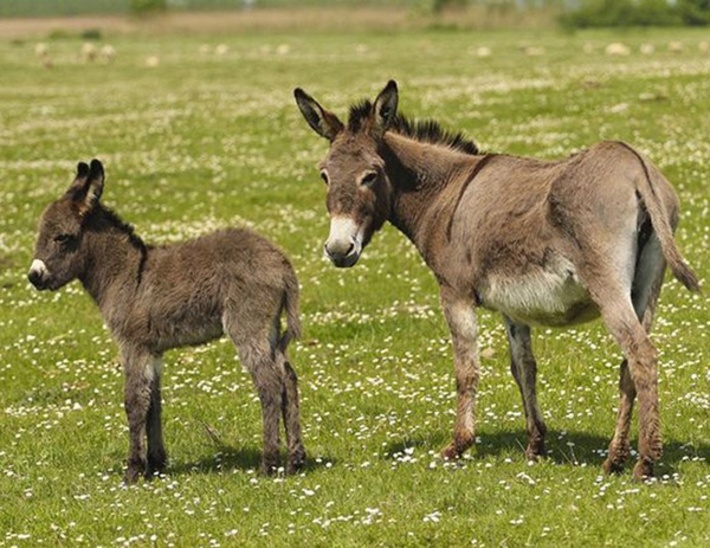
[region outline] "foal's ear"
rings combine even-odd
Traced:
[[[398,98],[398,91],[396,81],[390,80],[385,87],[376,98],[373,108],[374,125],[374,129],[379,136],[383,135],[386,130],[390,128],[397,114]]]
[[[335,138],[343,129],[343,125],[336,115],[322,108],[319,103],[306,93],[300,88],[294,89],[294,97],[299,108],[304,117],[312,129],[318,134],[332,142]]]
[[[80,162],[77,166],[77,174],[75,179],[67,193],[77,205],[80,216],[86,215],[94,206],[98,201],[102,193],[105,179],[103,167],[99,160],[93,159],[89,165],[84,162]]]

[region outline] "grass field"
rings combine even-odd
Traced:
[[[710,544],[710,387],[708,329],[710,322],[705,297],[690,294],[669,277],[662,296],[653,337],[661,354],[660,392],[665,451],[655,484],[634,484],[629,470],[619,477],[603,477],[600,469],[614,425],[619,352],[599,322],[570,331],[536,330],[541,402],[548,423],[550,459],[531,467],[523,458],[524,420],[517,389],[510,375],[501,321],[495,314],[481,312],[482,372],[476,447],[458,464],[443,463],[436,455],[450,437],[455,399],[451,352],[433,278],[411,245],[390,226],[377,235],[354,270],[336,270],[321,255],[328,227],[323,188],[316,167],[327,146],[308,129],[291,97],[299,85],[343,116],[349,103],[376,94],[390,77],[400,84],[400,109],[411,116],[436,118],[448,127],[465,130],[485,150],[556,158],[600,139],[624,139],[646,153],[676,185],[684,208],[677,241],[707,286],[710,246],[708,181],[710,177],[710,53],[703,51],[708,32],[672,30],[560,34],[553,32],[284,32],[113,34],[109,28],[102,35],[118,52],[112,64],[79,62],[80,39],[47,40],[51,69],[35,56],[35,40],[0,41],[0,454],[0,546],[70,545],[247,546],[701,546]],[[249,379],[226,341],[167,354],[164,380],[164,427],[171,461],[164,477],[128,488],[120,482],[128,443],[117,351],[95,307],[77,282],[53,294],[35,292],[26,280],[39,214],[69,185],[77,160],[102,159],[108,176],[103,198],[150,243],[170,242],[232,224],[252,226],[289,252],[301,281],[304,336],[290,352],[300,380],[308,468],[296,477],[264,478],[257,473],[261,443],[260,408]],[[629,56],[606,56],[603,48],[614,40],[629,45]],[[668,52],[670,41],[681,41],[682,52]],[[654,53],[640,54],[641,44],[653,45]]]

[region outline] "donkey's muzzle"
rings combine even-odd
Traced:
[[[358,260],[363,248],[361,230],[360,226],[349,217],[340,216],[336,216],[331,219],[330,233],[328,239],[325,243],[324,249],[326,255],[335,266],[344,268],[353,266]]]
[[[347,248],[330,248],[327,242],[324,247],[325,253],[334,266],[341,268],[345,268],[353,266],[358,261],[360,253],[359,252],[354,244],[350,244]]]

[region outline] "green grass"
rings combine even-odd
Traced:
[[[317,165],[328,145],[311,132],[292,101],[292,89],[299,85],[343,116],[349,103],[376,94],[390,77],[399,81],[401,110],[413,116],[435,118],[474,137],[483,149],[551,158],[566,155],[600,139],[624,139],[646,153],[674,182],[684,207],[678,243],[707,285],[710,257],[707,186],[710,175],[710,56],[698,49],[703,33],[677,30],[611,33],[453,32],[196,35],[107,35],[118,54],[112,65],[78,63],[79,40],[50,41],[53,69],[42,68],[31,43],[0,42],[0,310],[0,546],[85,545],[473,546],[698,546],[710,543],[710,383],[706,300],[667,280],[653,337],[661,353],[660,394],[665,450],[654,485],[633,484],[629,470],[619,477],[602,477],[600,467],[614,425],[619,352],[599,323],[568,331],[536,330],[535,342],[540,369],[540,399],[549,428],[550,459],[532,467],[523,460],[524,424],[518,393],[510,374],[503,330],[496,314],[481,312],[483,358],[476,448],[459,464],[445,464],[436,456],[451,434],[455,399],[451,353],[434,280],[411,245],[390,226],[376,236],[355,269],[336,271],[321,256],[328,223]],[[108,175],[103,200],[151,242],[173,241],[229,224],[249,224],[279,244],[292,258],[301,281],[304,335],[291,351],[300,378],[304,434],[310,458],[306,472],[291,478],[264,478],[257,473],[261,439],[260,411],[252,386],[226,341],[166,355],[164,402],[165,437],[171,459],[165,478],[127,488],[120,483],[127,442],[118,354],[94,305],[76,282],[54,294],[34,292],[26,280],[39,215],[69,184],[77,161],[101,157]],[[604,56],[604,45],[620,39],[633,51],[626,57]],[[682,40],[685,52],[673,55],[665,48],[669,40]],[[542,56],[525,56],[521,46],[544,47]],[[642,42],[655,45],[654,55],[639,54]],[[493,50],[488,58],[475,55],[481,45]],[[145,66],[149,56],[159,56],[158,67]],[[229,46],[225,55],[213,53],[219,43]]]

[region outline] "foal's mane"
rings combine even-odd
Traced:
[[[477,145],[462,132],[452,132],[444,129],[437,121],[429,119],[425,120],[411,120],[402,115],[397,114],[392,122],[389,130],[421,142],[435,144],[440,144],[470,155],[475,155],[479,153]],[[365,122],[371,115],[373,106],[369,99],[350,107],[348,122],[348,130],[354,133],[360,130]]]
[[[98,204],[85,219],[85,223],[90,224],[93,222],[103,223],[118,230],[126,235],[130,244],[143,253],[149,248],[144,242],[135,232],[134,227],[130,224],[122,220],[117,213],[101,204]]]

